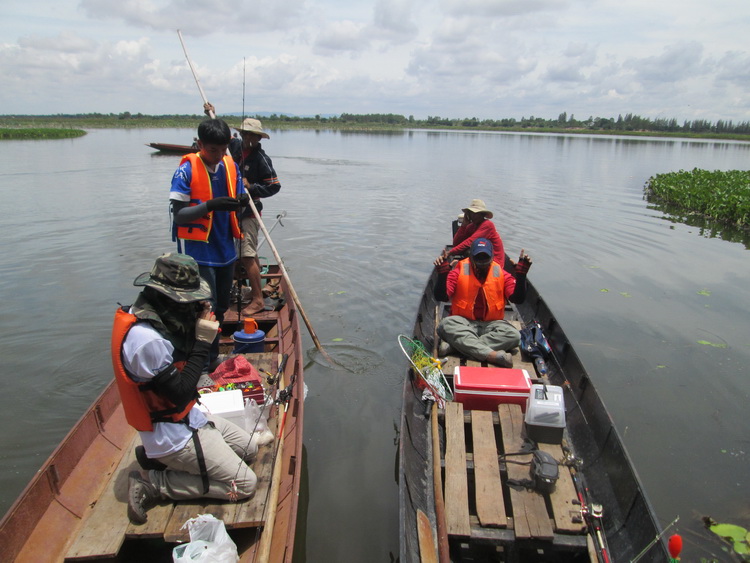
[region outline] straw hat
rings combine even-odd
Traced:
[[[465,213],[468,211],[475,213],[481,213],[485,214],[486,218],[490,219],[493,217],[493,213],[487,209],[485,204],[483,200],[479,199],[473,199],[470,204],[470,206],[461,210]]]
[[[246,118],[243,122],[241,126],[239,127],[239,131],[243,132],[250,132],[258,135],[263,138],[270,139],[269,135],[263,131],[261,121],[253,118]]]

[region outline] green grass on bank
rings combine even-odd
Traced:
[[[28,140],[51,139],[76,138],[87,134],[84,130],[77,129],[28,127],[29,128],[0,128],[0,140]]]
[[[649,201],[655,201],[675,206],[688,212],[701,215],[729,225],[745,228],[750,227],[750,171],[733,170],[729,171],[708,171],[695,168],[691,171],[681,171],[654,175],[647,182],[645,188]]]
[[[291,117],[283,115],[256,116],[263,121],[264,128],[271,130],[299,129],[377,132],[401,132],[411,129],[426,129],[464,131],[481,131],[601,135],[705,139],[750,141],[750,135],[730,132],[703,131],[699,132],[678,131],[623,130],[610,128],[555,126],[556,122],[546,122],[544,126],[535,126],[540,120],[526,120],[523,124],[516,122],[511,125],[498,125],[504,121],[450,120],[433,119],[422,120],[406,119],[401,116],[359,116],[346,114],[339,117]],[[0,128],[20,129],[25,128],[74,128],[87,129],[110,128],[197,128],[205,115],[166,115],[152,116],[140,114],[133,115],[126,112],[122,114],[94,114],[38,116],[20,115],[0,115]],[[229,125],[236,128],[241,124],[242,118],[238,116],[221,116]]]

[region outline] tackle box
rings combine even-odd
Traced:
[[[525,415],[526,436],[537,442],[556,444],[561,444],[563,433],[566,423],[563,393],[562,387],[551,385],[533,384],[531,389]]]
[[[495,410],[498,404],[505,403],[518,404],[525,412],[531,387],[531,382],[528,372],[523,369],[488,367],[462,366],[456,366],[454,373],[454,400],[463,404],[465,409],[472,410]]]

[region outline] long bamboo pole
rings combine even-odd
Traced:
[[[252,199],[253,198],[249,198],[249,204],[255,217],[258,221],[261,229],[275,257],[280,270],[287,283],[288,289],[301,315],[311,337],[316,347],[329,363],[336,364],[322,346],[313,328],[311,323],[304,310],[280,256],[270,236]],[[205,106],[208,102],[190,58],[181,34],[180,30],[176,30],[183,48],[184,53],[201,95]],[[215,118],[215,113],[211,109],[210,113],[211,118]]]
[[[280,409],[278,415],[279,425],[277,432],[277,438],[276,451],[273,458],[274,466],[271,484],[271,489],[267,505],[268,510],[265,514],[265,521],[263,525],[263,530],[257,551],[253,561],[260,563],[267,563],[269,557],[273,535],[273,531],[277,510],[277,505],[279,494],[281,477],[282,461],[282,455],[284,444],[284,428],[287,414],[288,402],[285,402],[283,408],[283,414]],[[280,374],[280,378],[279,389],[284,389],[285,381],[282,367]]]

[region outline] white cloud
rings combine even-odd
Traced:
[[[365,25],[346,20],[333,22],[320,32],[316,38],[313,47],[313,52],[317,54],[326,55],[342,52],[359,52],[367,49],[369,42],[364,35]]]
[[[150,0],[80,0],[79,5],[39,0],[34,3],[5,0],[0,28],[0,74],[4,77],[0,100],[6,113],[140,112],[145,113],[201,113],[201,102],[175,30],[180,28],[204,89],[221,113],[241,110],[244,80],[247,110],[304,114],[348,112],[487,117],[556,116],[562,113],[611,117],[628,112],[653,117],[649,112],[663,112],[678,119],[750,120],[750,103],[745,93],[750,83],[750,53],[746,39],[750,4],[736,0],[719,0],[710,7],[700,0],[622,1],[602,0],[373,0],[364,3],[347,0],[261,0],[231,4],[222,1]]]

